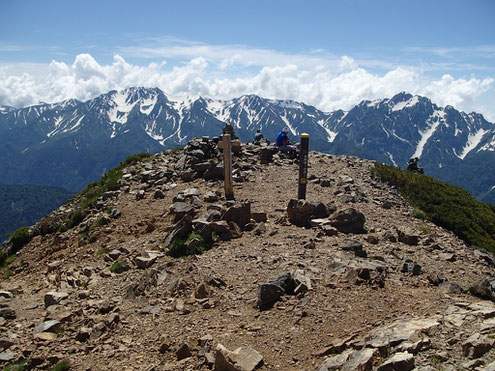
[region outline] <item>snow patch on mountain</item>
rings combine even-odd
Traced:
[[[392,130],[391,132],[392,136],[393,136],[401,141],[409,144],[410,142],[407,140],[403,138],[396,134],[395,130]]]
[[[189,95],[185,96],[172,96],[168,97],[170,102],[172,102],[174,108],[177,110],[190,108],[194,102],[201,98],[199,97],[201,96],[193,95]]]
[[[399,167],[394,159],[392,154],[389,152],[385,153],[387,154],[390,160],[394,166]]]
[[[475,134],[471,133],[468,137],[468,139],[465,146],[464,147],[461,154],[456,156],[460,158],[460,159],[464,159],[467,154],[478,146],[484,135],[487,131],[483,130],[485,129],[481,129],[474,133]]]
[[[381,126],[384,132],[386,133],[387,137],[387,138],[391,136],[390,135],[386,128],[384,126],[382,122],[381,125]]]
[[[392,111],[397,111],[401,110],[405,108],[415,106],[419,101],[419,97],[417,96],[415,96],[410,99],[406,101],[399,102],[397,103],[393,106],[391,108]]]
[[[152,97],[147,99],[143,99],[141,100],[140,109],[141,113],[142,113],[148,116],[153,110],[156,104],[157,100],[157,95],[155,95]]]
[[[327,135],[327,139],[329,143],[332,143],[335,139],[338,134],[338,132],[332,131],[332,130],[328,128],[328,126],[325,121],[325,119],[322,119],[317,121],[317,123],[326,131]]]
[[[145,129],[146,134],[156,141],[161,141],[164,139],[162,135],[156,133],[157,125],[156,121],[155,119],[152,123],[147,125]]]
[[[112,101],[113,105],[111,109],[108,111],[108,115],[110,122],[115,123],[126,124],[128,115],[137,102],[129,102],[130,100],[129,94],[126,94],[124,90],[121,92],[116,92],[112,97]]]
[[[85,115],[84,115],[80,117],[74,117],[67,123],[69,124],[75,122],[72,126],[65,127],[62,131],[63,126],[61,125],[65,120],[63,117],[59,116],[55,118],[54,125],[54,129],[45,135],[49,138],[57,134],[61,134],[70,132],[78,130]]]
[[[289,100],[286,101],[282,100],[269,100],[269,102],[279,106],[286,109],[295,109],[304,111],[304,108],[302,104],[301,103]]]
[[[381,99],[376,99],[378,100],[375,100],[371,102],[367,103],[367,107],[371,108],[375,108],[379,106],[382,101]]]
[[[290,122],[285,113],[282,117],[282,115],[279,117],[283,120],[287,127],[290,131],[293,136],[297,135],[297,130],[294,128],[293,127]]]
[[[75,131],[81,125],[81,121],[84,119],[85,115],[83,115],[83,116],[79,118],[75,124],[71,127],[67,128],[62,131],[62,133],[66,133],[71,131]]]
[[[63,116],[59,116],[55,118],[55,120],[54,124],[55,128],[58,128],[63,121],[64,121],[64,117]]]
[[[438,110],[431,115],[427,121],[427,123],[432,123],[430,127],[423,131],[419,131],[420,136],[421,134],[421,138],[419,141],[415,151],[412,157],[421,157],[424,147],[428,140],[435,132],[438,126],[443,122],[445,122],[445,112]]]
[[[229,103],[220,101],[208,100],[207,103],[207,110],[212,113],[213,116],[219,120],[223,122],[227,122],[229,119],[230,115],[230,111],[228,108],[228,104]]]
[[[477,152],[484,151],[495,151],[495,134],[492,138],[492,140],[481,147]]]

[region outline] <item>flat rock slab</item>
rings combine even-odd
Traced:
[[[407,352],[401,352],[395,354],[389,359],[383,363],[378,367],[378,371],[409,371],[414,369],[414,356]]]
[[[45,294],[44,299],[45,308],[46,308],[52,305],[59,304],[60,302],[68,297],[68,293],[58,292],[49,292]]]
[[[398,321],[388,326],[374,329],[364,339],[358,340],[355,344],[373,347],[379,349],[386,349],[397,345],[412,338],[412,336],[420,332],[427,332],[440,324],[437,318],[424,318],[426,319],[404,320]]]
[[[366,349],[352,351],[349,356],[346,363],[342,366],[341,371],[353,371],[357,370],[368,371],[372,370],[373,363],[379,356],[379,350],[370,348],[364,348]]]
[[[36,328],[33,333],[36,335],[36,334],[49,331],[50,330],[55,330],[60,324],[60,322],[56,320],[50,320],[42,323],[37,327]]]
[[[241,370],[245,370],[249,371],[253,370],[260,365],[263,361],[263,357],[260,353],[248,346],[242,346],[234,351],[234,352],[230,354],[231,359],[235,362],[235,365],[239,367]]]
[[[15,353],[9,350],[7,350],[5,351],[0,353],[0,361],[8,362],[13,360],[17,357],[17,353]]]
[[[232,352],[225,348],[222,344],[217,344],[216,351],[215,370],[240,371],[251,371],[263,364],[263,357],[260,353],[248,346],[243,346]]]

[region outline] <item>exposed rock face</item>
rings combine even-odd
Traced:
[[[352,157],[326,155],[310,152],[307,200],[292,200],[288,208],[287,194],[297,189],[297,163],[273,151],[271,160],[262,164],[260,153],[269,147],[242,144],[233,157],[234,200],[225,200],[222,179],[223,171],[221,153],[213,140],[198,137],[182,150],[162,153],[124,169],[119,189],[106,192],[81,214],[81,222],[65,230],[59,226],[79,207],[77,202],[67,204],[51,216],[50,228],[32,227],[33,240],[19,252],[0,279],[0,369],[26,358],[26,369],[49,369],[66,357],[74,370],[132,369],[147,370],[245,369],[274,370],[370,370],[491,369],[494,360],[495,314],[492,281],[495,276],[495,260],[490,253],[467,247],[450,233],[430,223],[410,217],[412,209],[396,191],[370,177],[371,162]],[[172,241],[182,240],[185,249],[204,249],[203,254],[175,257],[169,255]]]

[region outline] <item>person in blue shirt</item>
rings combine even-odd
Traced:
[[[277,136],[276,140],[276,144],[279,149],[279,150],[286,151],[291,151],[295,149],[295,147],[291,146],[290,145],[290,141],[288,136],[289,130],[286,126]]]

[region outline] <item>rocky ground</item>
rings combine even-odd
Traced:
[[[220,156],[213,142],[197,138],[182,151],[157,154],[148,161],[127,168],[118,191],[106,193],[88,213],[81,224],[64,232],[36,234],[32,241],[21,250],[9,269],[14,273],[0,281],[0,367],[27,359],[26,368],[51,369],[59,360],[68,359],[73,370],[385,370],[495,370],[495,309],[493,290],[495,263],[492,255],[467,246],[450,232],[412,216],[412,209],[395,190],[374,180],[370,173],[371,161],[310,152],[306,201],[297,201],[298,163],[268,149],[243,144],[241,152],[234,157],[234,201],[225,201]],[[177,258],[168,255],[171,239],[193,229],[200,235],[216,237],[211,249],[200,255]],[[53,219],[68,213],[73,205],[67,205],[52,214]],[[197,239],[185,243],[194,247]]]

